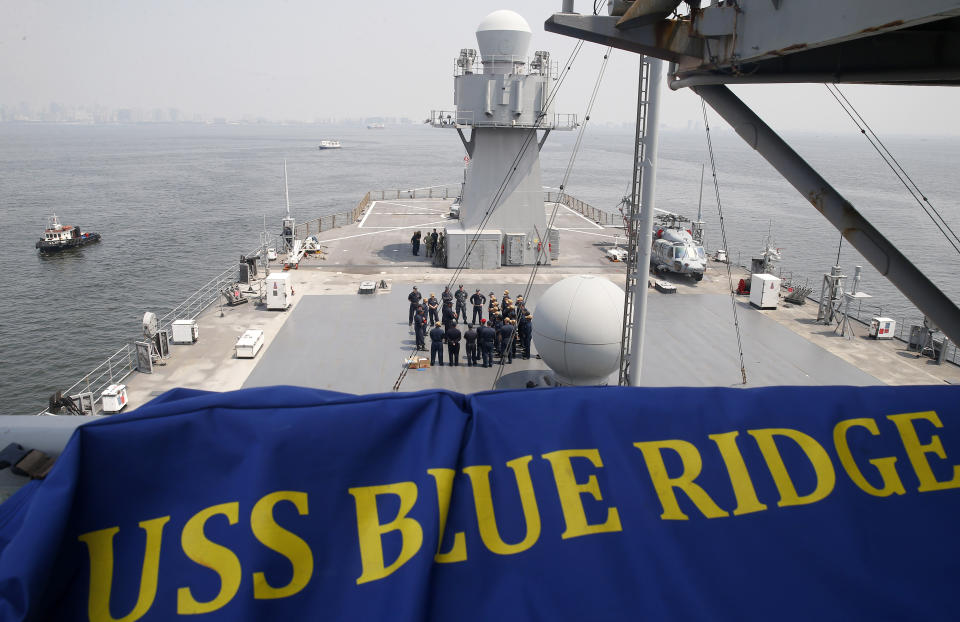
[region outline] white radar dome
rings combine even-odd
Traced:
[[[618,368],[622,333],[624,294],[622,289],[605,278],[585,275],[566,278],[551,286],[537,302],[533,324],[533,338],[538,352],[562,384],[579,385],[593,385],[606,384],[611,373]]]
[[[497,10],[486,16],[477,28],[476,35],[481,55],[484,60],[493,60],[497,57],[526,57],[532,33],[527,21],[519,14],[510,10]]]

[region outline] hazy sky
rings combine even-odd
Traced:
[[[527,18],[534,33],[531,49],[548,49],[558,61],[567,58],[575,40],[543,32],[543,20],[560,8],[561,0],[427,1],[211,0],[0,0],[0,104],[33,103],[98,104],[110,107],[177,107],[189,112],[237,118],[243,115],[310,120],[320,117],[406,116],[423,120],[432,108],[452,108],[453,61],[462,47],[476,48],[475,27],[488,12],[509,7]],[[845,87],[847,95],[879,133],[960,134],[960,88]],[[822,85],[740,87],[735,90],[779,130],[852,132],[850,123]],[[599,121],[628,121],[634,118],[637,56],[615,50],[592,118]],[[557,99],[556,111],[583,114],[604,51],[599,45],[587,44]],[[663,122],[673,127],[700,120],[699,100],[691,92],[665,92]],[[593,0],[577,0],[576,10],[589,12]]]

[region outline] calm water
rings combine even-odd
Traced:
[[[39,412],[51,392],[68,386],[139,333],[140,316],[148,309],[161,315],[257,244],[264,217],[274,231],[284,210],[282,160],[288,161],[292,210],[299,221],[352,208],[368,189],[454,184],[460,180],[463,150],[454,132],[418,126],[375,131],[305,126],[96,126],[0,125],[0,220],[6,242],[0,248],[6,294],[0,298],[0,393],[3,397],[2,415]],[[782,269],[807,276],[818,292],[821,275],[836,259],[839,234],[757,155],[732,134],[716,134],[714,140],[731,258],[746,261],[761,250],[769,228],[784,257]],[[793,145],[805,156],[952,298],[960,301],[960,259],[861,137],[794,136]],[[632,156],[632,131],[590,130],[567,187],[571,194],[597,207],[613,210],[628,187]],[[960,159],[960,139],[890,138],[885,142],[955,229],[960,230],[956,166]],[[709,161],[701,133],[666,133],[662,135],[657,207],[695,217],[701,164]],[[54,210],[64,223],[103,233],[102,243],[56,257],[39,257],[33,246]],[[850,275],[855,264],[864,264],[863,289],[892,317],[918,317],[907,301],[845,243],[839,261]],[[542,155],[544,185],[559,186],[576,135],[554,132]],[[714,195],[708,182],[703,194],[708,249],[720,246]],[[343,140],[343,150],[318,152],[317,143],[324,138]]]

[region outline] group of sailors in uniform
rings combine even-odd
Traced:
[[[425,299],[415,285],[408,296],[409,306],[408,324],[414,329],[417,350],[426,351],[426,337],[430,338],[431,365],[444,364],[443,346],[446,344],[448,365],[458,367],[460,359],[460,345],[464,341],[466,366],[492,367],[495,354],[503,363],[512,363],[514,356],[530,359],[533,315],[527,310],[523,295],[518,295],[515,301],[510,298],[509,291],[505,290],[500,300],[492,291],[485,297],[478,288],[471,296],[461,284],[454,293],[447,285],[439,299],[432,293]],[[472,318],[467,320],[467,302],[472,306]],[[466,331],[461,332],[457,325],[462,322],[468,325]],[[487,317],[484,317],[484,304],[487,304]]]

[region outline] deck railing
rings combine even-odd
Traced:
[[[910,341],[910,327],[916,323],[916,318],[912,319],[902,315],[893,315],[888,311],[884,313],[884,307],[880,305],[863,304],[862,300],[857,302],[856,306],[851,305],[847,316],[865,327],[869,327],[873,317],[888,317],[896,322],[894,338],[899,341],[909,345]],[[937,349],[945,348],[944,361],[960,366],[960,350],[957,345],[941,334],[940,339],[935,339]],[[785,284],[803,284],[809,287],[810,279],[797,275],[792,272],[779,269],[779,276]],[[819,294],[811,292],[806,299],[820,305]],[[740,267],[750,272],[748,266],[740,265]]]
[[[326,215],[296,225],[295,232],[297,239],[305,239],[311,235],[339,227],[345,226],[356,222],[368,207],[371,201],[371,192],[367,192],[359,202],[356,207],[349,211]]]
[[[99,407],[102,392],[112,384],[120,383],[137,369],[136,345],[131,341],[83,376],[80,380],[61,392],[65,396],[73,396],[85,393],[92,393],[95,412]],[[237,282],[239,267],[235,265],[226,269],[210,280],[167,313],[158,319],[158,329],[172,333],[172,324],[176,319],[195,319],[207,309],[220,300],[223,289]],[[253,256],[260,252],[258,247],[246,255]],[[37,415],[50,415],[45,409]]]
[[[552,203],[557,201],[574,211],[583,215],[589,219],[599,224],[608,225],[617,225],[622,226],[623,222],[623,216],[619,214],[613,214],[591,206],[585,202],[578,199],[566,193],[555,190],[549,190],[545,192],[545,202]]]
[[[449,199],[459,197],[461,189],[461,184],[454,185],[438,185],[419,188],[399,189],[371,190],[368,194],[369,200],[392,200],[433,198],[440,199]]]

